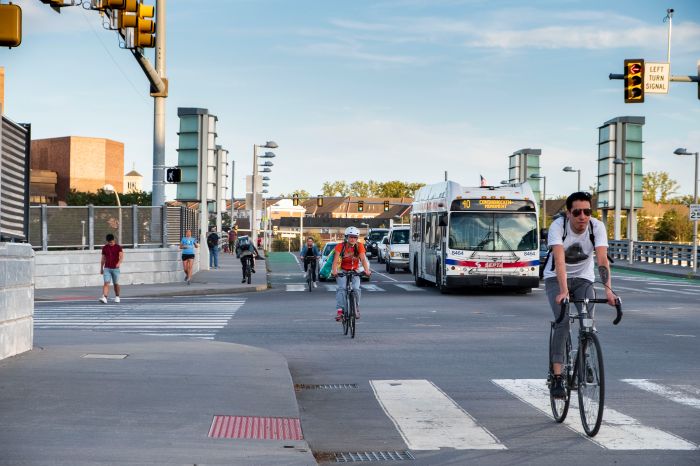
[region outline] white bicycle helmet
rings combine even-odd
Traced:
[[[350,235],[359,237],[360,236],[360,232],[359,229],[353,226],[349,226],[345,231],[345,237],[351,236]]]

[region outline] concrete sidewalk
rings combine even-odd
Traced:
[[[256,291],[265,291],[268,283],[264,258],[256,260],[256,273],[252,275],[252,281],[250,285],[241,283],[242,275],[240,260],[233,255],[220,253],[219,258],[219,269],[201,270],[193,275],[190,286],[183,282],[140,285],[123,285],[121,291],[121,297],[143,297],[227,294]],[[35,290],[35,301],[64,300],[97,300],[101,295],[101,287],[80,287],[78,288],[55,288]],[[114,295],[113,287],[110,285],[110,301]]]
[[[299,414],[292,381],[286,361],[281,355],[265,350],[230,343],[147,337],[113,332],[83,332],[53,330],[37,332],[34,351],[0,361],[0,465],[62,465],[107,464],[114,465],[271,464],[302,465],[317,464],[305,440],[260,439],[266,432],[256,432],[257,439],[211,438],[210,431],[214,416],[248,416],[299,420]],[[126,355],[125,359],[107,359],[108,355]]]
[[[652,274],[699,280],[700,280],[700,273],[693,273],[692,268],[660,264],[656,264],[641,262],[635,262],[631,264],[618,258],[613,265],[612,263],[613,274],[615,270],[624,270]]]

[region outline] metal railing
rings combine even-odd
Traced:
[[[693,248],[691,244],[681,244],[658,242],[646,242],[634,241],[632,249],[632,261],[644,263],[670,265],[684,267],[692,267],[692,258]],[[609,240],[609,253],[612,258],[616,260],[629,261],[630,257],[630,240]]]
[[[123,247],[134,248],[140,247],[149,248],[166,247],[170,244],[178,244],[186,228],[196,231],[198,212],[183,206],[179,207],[129,206],[123,207],[101,206],[54,206],[43,205],[29,207],[29,241],[36,250],[71,249],[90,249],[101,248],[107,235],[111,233]]]

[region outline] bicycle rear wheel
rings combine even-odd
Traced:
[[[588,436],[593,437],[598,433],[602,421],[604,406],[604,397],[605,389],[604,372],[602,352],[597,335],[590,333],[583,338],[580,345],[578,361],[578,395],[580,416],[584,430]]]
[[[564,421],[567,415],[570,403],[571,390],[571,386],[568,375],[571,367],[571,363],[570,359],[571,355],[571,342],[570,335],[567,335],[566,348],[562,370],[562,377],[564,378],[566,393],[565,398],[555,398],[550,395],[550,403],[554,420],[558,423],[560,423]],[[553,323],[550,332],[550,339],[549,343],[550,353],[550,358],[551,360],[553,333]],[[549,384],[553,383],[553,372],[550,361],[550,371]]]
[[[352,298],[348,300],[350,305],[349,318],[349,323],[351,338],[355,338],[356,326],[356,298],[354,293],[351,294]]]

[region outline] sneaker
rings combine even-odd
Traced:
[[[253,268],[251,269],[252,273],[256,273],[255,269]]]
[[[187,281],[187,285],[190,285],[191,284],[191,280],[189,278]]]
[[[101,296],[103,297],[99,298],[99,301],[103,303],[103,304],[107,304],[107,302],[108,302],[106,297],[105,296]]]
[[[337,313],[335,319],[338,323],[339,322],[342,320],[343,316],[343,310],[339,308],[338,310],[337,308]]]
[[[312,283],[313,287],[313,288],[317,288],[317,286],[318,286],[316,282],[314,282]]]
[[[241,283],[245,283],[246,281],[246,280],[244,277],[241,282]]]
[[[550,388],[550,393],[551,397],[555,398],[560,399],[566,398],[566,391],[563,382],[563,377],[555,375],[553,378]]]
[[[114,300],[115,303],[120,303],[120,297],[118,296],[116,296]]]

